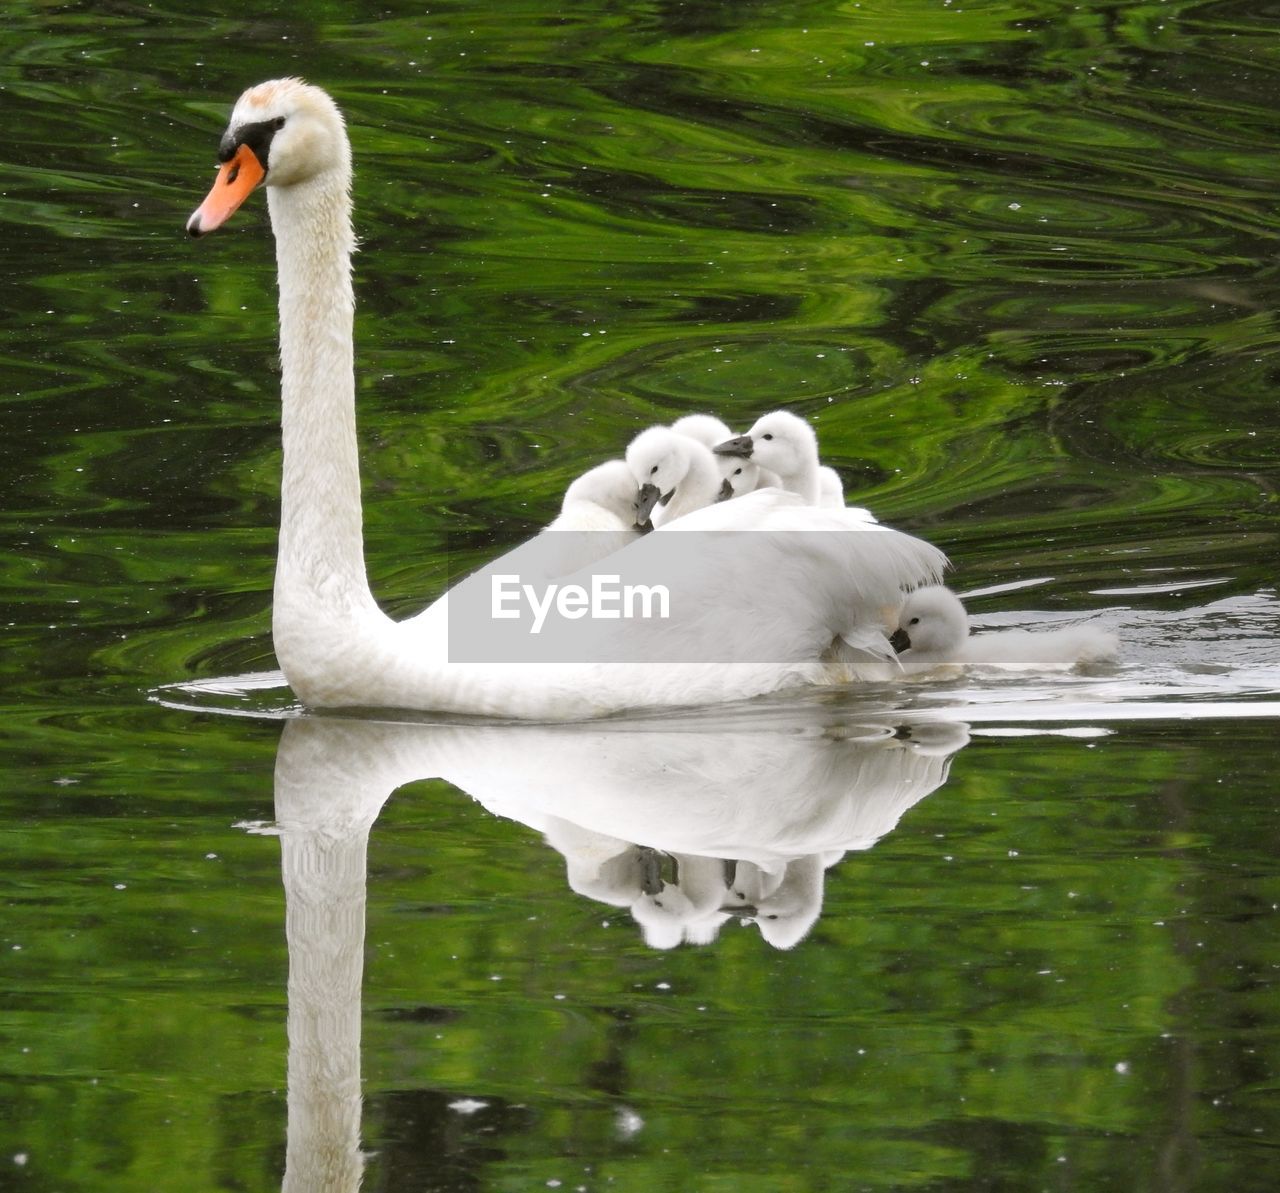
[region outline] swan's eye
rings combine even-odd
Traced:
[[[650,475],[655,475],[658,471],[658,465],[654,465],[650,471]]]
[[[908,624],[911,625],[915,625],[919,623],[920,618],[918,616],[911,619]]]
[[[738,467],[740,468],[735,469],[732,475],[737,476],[741,475],[742,471],[742,467]]]
[[[272,123],[272,127],[277,130],[283,128],[286,122],[286,118],[283,115],[275,119]]]
[[[761,436],[765,440],[771,440],[775,437],[771,433],[767,433]]]

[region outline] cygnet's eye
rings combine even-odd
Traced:
[[[273,127],[277,130],[283,128],[286,122],[286,117],[280,116],[275,119],[272,123]]]
[[[766,433],[761,436],[765,440],[771,440],[775,437],[770,433]]]
[[[732,475],[737,476],[741,475],[743,470],[740,466],[739,468],[735,469]]]
[[[658,465],[654,465],[650,471],[650,475],[656,474],[658,470]]]
[[[918,616],[913,618],[907,623],[910,625],[915,625],[919,623],[920,618]]]

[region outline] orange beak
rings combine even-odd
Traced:
[[[212,188],[203,202],[192,215],[187,224],[187,231],[194,238],[213,231],[219,227],[233,214],[265,176],[265,171],[254,152],[246,145],[242,144],[231,159],[221,165]]]

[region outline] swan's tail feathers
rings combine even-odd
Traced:
[[[878,605],[899,603],[904,592],[938,582],[949,562],[942,551],[921,539],[885,528],[868,526],[860,533],[844,535],[854,597]]]

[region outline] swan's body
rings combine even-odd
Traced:
[[[942,586],[926,586],[910,594],[903,603],[891,641],[899,651],[898,657],[904,671],[913,674],[953,665],[989,665],[1011,667],[1075,666],[1112,659],[1119,651],[1117,636],[1096,626],[1087,624],[1048,631],[1001,630],[970,636],[967,614],[958,596]]]
[[[704,651],[702,635],[712,623],[723,638],[742,608],[724,609],[722,593],[753,593],[751,632],[764,649],[719,656],[760,661],[682,662],[637,666],[596,663],[461,663],[451,660],[448,594],[417,617],[395,624],[374,603],[365,572],[354,394],[352,331],[350,152],[342,116],[326,93],[290,78],[251,87],[236,104],[218,156],[223,163],[212,191],[187,224],[192,235],[203,235],[225,222],[259,181],[265,181],[276,244],[279,285],[283,460],[280,542],[274,594],[273,633],[277,660],[296,695],[310,707],[382,706],[541,719],[572,719],[635,707],[720,702],[834,678],[821,653],[845,624],[886,603],[898,603],[902,589],[936,580],[946,560],[934,547],[897,532],[794,535],[803,530],[864,531],[855,520],[816,520],[786,508],[765,512],[761,527],[789,532],[739,537],[739,550],[722,549],[700,575],[686,577],[680,601],[693,615],[643,625],[654,659],[716,659]],[[740,524],[741,514],[717,521],[716,512],[739,505],[729,502],[687,515],[706,531]],[[632,621],[592,624],[600,634],[624,638],[638,627]],[[641,536],[617,554],[630,560],[665,534]]]
[[[820,464],[816,433],[808,422],[791,412],[779,410],[760,417],[746,434],[728,439],[714,446],[716,454],[747,459],[775,474],[783,488],[800,496],[806,504],[844,507],[843,487],[835,471]]]

